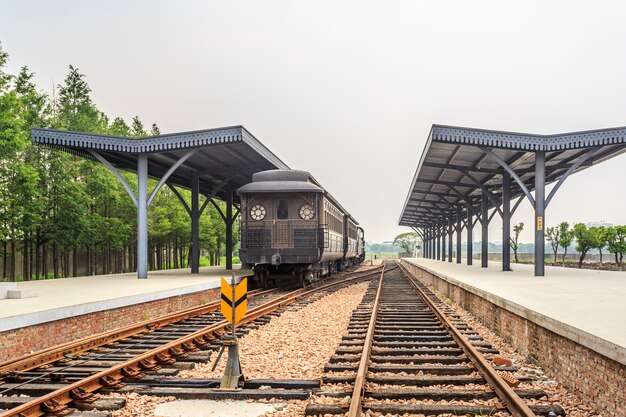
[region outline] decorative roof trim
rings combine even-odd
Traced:
[[[538,135],[477,129],[437,125],[432,125],[431,139],[436,142],[443,142],[526,151],[555,151],[626,143],[626,127],[550,135]]]
[[[245,129],[241,126],[162,135],[136,139],[124,137],[112,136],[38,128],[32,128],[31,138],[32,142],[52,146],[60,146],[68,148],[79,148],[114,151],[130,153],[145,153],[169,150],[184,149],[209,145],[217,145],[244,141],[243,137]]]

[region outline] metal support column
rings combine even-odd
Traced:
[[[452,240],[453,236],[453,227],[452,225],[453,223],[451,218],[448,218],[447,223],[448,221],[448,262],[452,262],[453,254],[453,244]]]
[[[442,255],[441,260],[445,262],[446,260],[446,237],[447,233],[446,228],[446,224],[442,222],[441,226],[441,230],[442,238],[441,246]]]
[[[436,228],[436,234],[437,238],[436,241],[436,259],[439,260],[441,259],[441,231],[439,223]]]
[[[481,205],[481,220],[482,224],[481,247],[481,267],[486,268],[488,267],[488,226],[489,222],[488,209],[488,198],[487,194],[483,192],[482,196]]]
[[[545,250],[545,240],[544,236],[545,220],[545,151],[536,151],[535,154],[535,246],[535,254],[534,258],[535,268],[535,276],[544,276]]]
[[[428,258],[429,256],[429,251],[430,233],[428,228],[424,228],[424,245],[423,256],[424,258]]]
[[[191,273],[199,274],[200,254],[199,231],[199,219],[200,215],[199,210],[199,176],[197,172],[193,172],[191,184],[191,225]]]
[[[229,190],[227,194],[226,203],[226,263],[226,270],[232,270],[232,258],[233,246],[232,229],[234,221],[232,212],[233,206],[233,191]]]
[[[510,262],[510,195],[510,186],[511,181],[510,174],[504,170],[502,179],[503,181],[502,220],[502,271],[511,271]]]
[[[147,194],[148,178],[148,158],[147,154],[139,154],[137,161],[137,178],[138,184],[137,207],[137,277],[141,279],[146,279],[148,274],[148,227],[147,202],[148,198]]]
[[[472,209],[469,204],[467,207],[467,265],[473,265],[473,220]]]
[[[432,227],[430,228],[429,229],[429,236],[428,253],[428,257],[429,259],[433,259],[433,246],[434,238],[433,231]]]
[[[457,204],[456,213],[456,263],[459,264],[461,263],[461,226],[462,222],[461,217],[461,206]]]

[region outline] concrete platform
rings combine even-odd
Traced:
[[[224,266],[200,268],[200,274],[191,274],[190,269],[184,269],[149,272],[149,279],[137,279],[136,273],[105,275],[23,282],[17,283],[17,288],[10,289],[27,294],[37,294],[35,298],[0,299],[0,332],[99,311],[183,295],[219,287],[221,276],[229,278],[231,273],[226,271]],[[233,266],[237,277],[252,275],[252,270],[241,270],[239,266]]]
[[[512,272],[502,272],[500,262],[489,262],[489,268],[481,268],[479,264],[471,266],[421,258],[404,259],[404,260],[522,317],[622,364],[626,364],[626,272],[600,271],[546,266],[545,277],[533,277],[533,265],[512,264]]]

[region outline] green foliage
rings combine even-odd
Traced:
[[[558,250],[560,243],[560,231],[559,227],[548,227],[546,230],[546,237],[552,248],[554,255],[554,263],[557,263],[557,258]]]
[[[416,245],[418,240],[418,234],[415,232],[406,232],[395,237],[393,244],[401,247],[405,253],[412,252]]]
[[[607,228],[603,226],[595,227],[596,231],[596,244],[593,249],[598,249],[600,257],[600,264],[603,264],[602,254],[602,250],[607,246],[607,238],[608,240]]]
[[[513,227],[514,237],[510,237],[510,247],[514,250],[514,254],[515,262],[518,263],[519,261],[518,257],[519,241],[519,236],[523,230],[524,226],[524,225],[523,221]]]
[[[65,79],[51,96],[39,90],[33,81],[34,74],[25,66],[15,76],[5,71],[9,56],[0,45],[0,249],[3,253],[3,278],[16,279],[16,253],[22,251],[24,279],[76,275],[77,254],[84,254],[89,274],[121,272],[125,269],[134,269],[134,252],[136,229],[136,210],[125,189],[115,177],[101,164],[60,151],[30,144],[30,131],[34,126],[138,138],[161,133],[154,122],[148,133],[139,117],[135,116],[130,125],[121,117],[110,118],[99,110],[91,98],[91,89],[84,74],[71,64]],[[190,217],[171,189],[164,187],[156,196],[149,210],[150,268],[187,267],[190,241]],[[218,212],[209,204],[200,220],[201,251],[209,256],[209,264],[219,264],[225,245],[225,226]],[[121,173],[136,193],[136,176],[132,173]],[[42,261],[43,256],[53,260],[53,272],[48,271],[47,262]],[[180,195],[190,203],[190,192],[180,189]],[[154,188],[156,181],[151,180],[149,186]],[[218,206],[224,211],[224,203]]]
[[[613,226],[606,228],[606,238],[608,250],[609,252],[614,254],[616,263],[619,269],[623,269],[623,257],[626,252],[626,225],[621,226]]]
[[[585,257],[588,251],[598,245],[598,240],[596,228],[587,228],[585,224],[579,223],[574,225],[574,228],[572,229],[572,233],[576,240],[576,250],[580,253],[579,264],[579,268],[581,268]]]
[[[558,241],[560,246],[564,248],[564,251],[562,259],[563,267],[565,263],[565,257],[567,254],[567,250],[573,241],[574,237],[572,230],[570,230],[568,222],[562,222],[558,225],[559,233],[559,239]]]

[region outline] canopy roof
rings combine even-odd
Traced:
[[[168,178],[168,184],[190,189],[193,173],[199,173],[200,194],[209,195],[215,192],[216,197],[224,199],[226,194],[250,182],[253,173],[275,168],[288,169],[287,165],[283,162],[242,126],[229,127],[153,136],[137,139],[133,138],[34,128],[31,137],[33,142],[62,149],[75,154],[94,159],[94,150],[118,169],[136,172],[138,154],[148,154],[148,176],[158,179],[163,177],[167,171],[192,150],[197,150],[185,159]]]
[[[537,135],[438,125],[433,125],[411,185],[399,221],[400,226],[423,227],[434,225],[437,221],[449,218],[458,205],[462,205],[464,211],[470,206],[477,213],[483,189],[489,190],[491,197],[489,203],[490,208],[497,207],[501,204],[503,163],[510,167],[529,191],[535,190],[535,152],[544,150],[546,162],[545,171],[547,184],[625,152],[626,148],[626,127],[552,135]],[[511,198],[522,196],[526,193],[513,179],[510,194]]]

